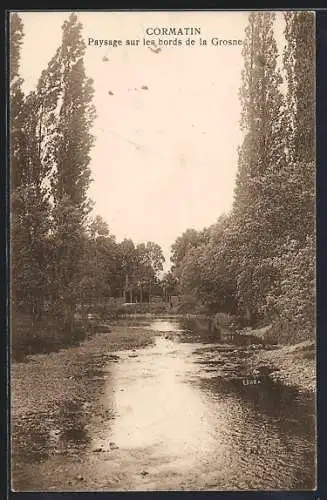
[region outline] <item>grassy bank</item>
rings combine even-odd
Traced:
[[[96,333],[109,332],[111,328],[100,319],[76,320],[69,331],[62,329],[56,320],[52,317],[46,316],[40,320],[36,324],[32,324],[31,318],[26,315],[18,315],[12,323],[11,334],[11,347],[12,357],[14,361],[22,361],[27,355],[54,352],[66,347],[77,345]]]
[[[234,339],[240,345],[247,345],[252,352],[252,359],[253,367],[259,371],[264,368],[265,371],[269,371],[272,379],[287,386],[291,386],[301,391],[315,392],[316,388],[316,343],[312,340],[302,340],[295,343],[290,341],[290,336],[288,331],[284,331],[279,324],[270,324],[255,328],[234,329],[238,334]],[[223,331],[224,327],[231,329],[233,317],[226,315],[217,314],[213,319],[219,330]]]

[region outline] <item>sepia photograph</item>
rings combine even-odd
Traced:
[[[226,491],[312,491],[316,489],[317,450],[316,371],[316,124],[315,113],[316,48],[315,13],[309,10],[277,11],[40,11],[9,12],[8,77],[10,188],[10,449],[11,490],[17,492]]]

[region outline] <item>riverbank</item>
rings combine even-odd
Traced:
[[[25,414],[36,412],[43,413],[55,410],[67,401],[77,401],[82,402],[89,397],[84,383],[85,367],[94,368],[100,368],[109,360],[116,362],[118,358],[109,354],[126,349],[130,350],[145,347],[153,342],[153,332],[141,327],[132,329],[124,326],[116,326],[105,333],[95,333],[77,345],[46,353],[39,353],[26,356],[25,362],[14,362],[11,366],[11,413],[13,417],[19,417]],[[91,365],[94,357],[100,359],[96,367]]]
[[[316,349],[314,341],[305,341],[294,345],[285,345],[272,350],[258,350],[253,353],[253,366],[258,370],[265,367],[271,370],[270,377],[275,381],[282,383],[287,386],[292,386],[302,392],[314,392],[316,389]]]
[[[240,352],[232,351],[226,358],[226,366],[236,375],[245,368],[239,364],[240,355],[242,359],[241,350],[247,360],[247,364],[260,373],[269,374],[269,378],[288,387],[292,387],[301,392],[316,392],[316,344],[312,339],[295,344],[279,344],[270,336],[271,328],[271,324],[267,326],[255,329],[247,329],[247,335],[241,334],[238,337],[234,337]],[[219,332],[224,338],[224,330],[228,333],[230,329],[231,318],[227,315],[217,314],[214,318],[208,317],[211,321],[211,324],[216,327],[215,331]],[[188,315],[189,318],[196,321],[197,315]],[[199,329],[201,325],[197,323]],[[255,343],[251,345],[254,340]]]
[[[134,327],[130,328],[133,323],[133,316],[126,320],[126,326],[112,322],[108,324],[102,324],[97,333],[92,332],[76,345],[69,346],[65,345],[57,346],[55,350],[50,346],[49,352],[31,354],[24,358],[26,362],[18,363],[14,362],[11,367],[11,390],[13,414],[21,411],[32,412],[38,408],[42,411],[46,411],[50,408],[62,404],[62,400],[76,395],[77,399],[83,399],[83,393],[85,389],[81,376],[81,368],[87,361],[100,352],[105,352],[102,357],[103,365],[108,359],[109,353],[126,349],[135,349],[149,345],[154,339],[154,333],[150,330],[140,326],[140,317],[134,316],[136,321]],[[264,347],[259,345],[253,350],[250,345],[245,351],[253,369],[269,374],[270,378],[287,386],[291,386],[302,392],[314,392],[316,388],[316,370],[315,343],[311,340],[294,345]],[[226,350],[224,356],[227,373],[239,372],[240,353],[232,347]],[[145,324],[149,317],[144,316]],[[168,314],[161,317],[170,317]],[[181,314],[180,318],[186,318]]]

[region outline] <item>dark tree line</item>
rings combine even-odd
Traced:
[[[221,216],[214,225],[202,231],[188,230],[172,246],[174,273],[182,293],[191,294],[214,311],[223,311],[236,314],[245,322],[254,326],[259,320],[272,321],[279,324],[280,330],[290,341],[314,336],[315,286],[315,132],[314,117],[315,109],[314,66],[315,54],[314,14],[307,12],[286,12],[285,17],[285,46],[283,54],[279,54],[274,34],[275,13],[270,12],[253,13],[249,15],[243,49],[244,64],[240,94],[242,110],[241,125],[244,139],[239,149],[238,164],[233,207],[229,214]],[[276,63],[281,55],[282,67]]]
[[[96,114],[93,104],[93,82],[85,74],[84,62],[85,46],[82,36],[82,27],[74,13],[62,25],[62,41],[48,65],[41,74],[35,89],[25,95],[22,89],[23,82],[19,75],[20,51],[24,38],[23,25],[18,13],[11,15],[10,29],[11,59],[10,70],[11,200],[11,271],[12,311],[14,316],[22,312],[30,316],[32,324],[36,325],[45,310],[56,319],[59,328],[72,330],[76,310],[78,306],[87,308],[112,297],[120,297],[125,301],[147,300],[159,282],[158,276],[163,267],[164,258],[160,246],[152,242],[135,245],[131,239],[118,243],[101,217],[93,215],[92,203],[88,197],[88,189],[91,181],[90,172],[90,155],[94,140],[91,131]]]
[[[315,220],[314,39],[314,16],[307,12],[286,12],[285,17],[285,50],[279,55],[274,35],[274,12],[250,13],[243,49],[244,64],[240,94],[242,110],[241,125],[244,139],[239,149],[238,164],[233,207],[230,213],[220,216],[215,224],[200,231],[190,229],[177,239],[172,248],[173,269],[158,281],[164,259],[160,247],[152,242],[136,245],[128,239],[118,243],[101,217],[94,216],[88,194],[90,182],[90,154],[94,139],[91,132],[96,113],[92,103],[94,82],[86,77],[83,60],[85,48],[76,14],[72,14],[62,27],[62,42],[40,77],[35,89],[25,95],[19,73],[20,51],[24,37],[22,21],[17,14],[12,14],[10,26],[11,60],[10,74],[11,180],[11,280],[13,313],[27,312],[35,325],[45,309],[58,319],[58,325],[71,330],[77,306],[92,306],[118,296],[127,302],[149,300],[150,294],[162,294],[166,300],[178,291],[190,295],[213,311],[231,312],[253,326],[259,320],[274,321],[293,340],[312,336],[314,331],[315,281]]]

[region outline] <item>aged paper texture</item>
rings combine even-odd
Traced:
[[[230,491],[261,490],[314,490],[316,485],[315,258],[315,14],[309,11],[207,12],[103,12],[36,11],[10,13],[11,309],[11,450],[12,490],[19,491],[121,491],[198,490]]]

